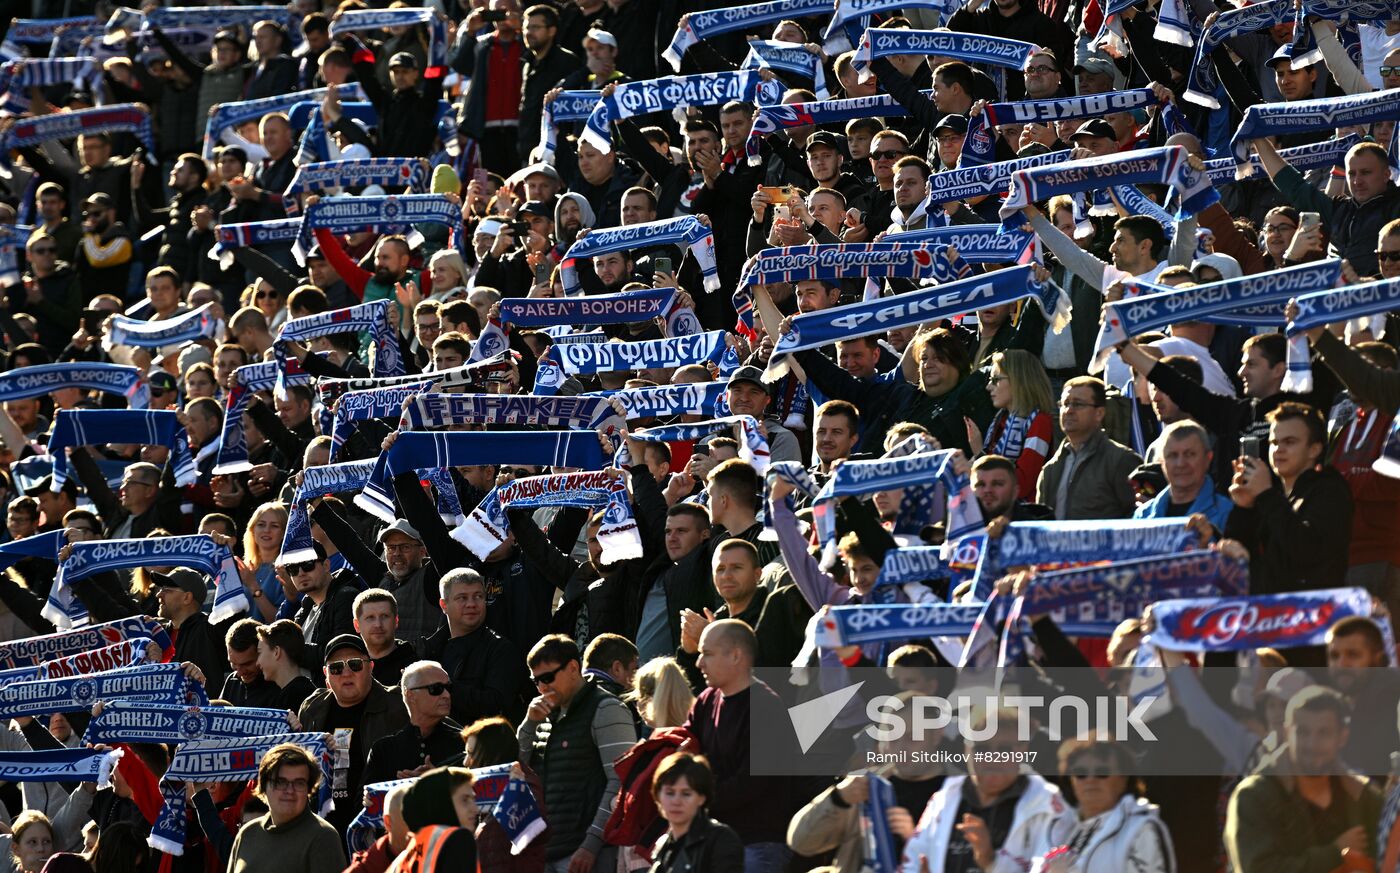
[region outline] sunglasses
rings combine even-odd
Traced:
[[[273,290],[274,291],[257,291],[255,294],[255,299],[263,299],[276,298],[280,296],[277,291]]]
[[[282,565],[289,576],[295,576],[303,572],[312,572],[319,562],[320,559]]]
[[[532,675],[532,681],[537,686],[544,686],[552,684],[557,676],[567,665],[567,663],[558,667],[553,670],[538,674]]]
[[[419,690],[425,691],[430,695],[435,697],[441,695],[450,689],[449,683],[436,682],[421,686],[412,687],[408,690],[418,691]]]
[[[342,661],[333,661],[326,664],[326,670],[331,675],[341,675],[345,670],[347,666],[353,674],[363,672],[366,662],[363,658],[352,658]]]
[[[1034,66],[1027,67],[1025,71],[1028,74],[1035,74],[1046,75],[1057,72],[1055,67],[1047,65],[1032,65]]]
[[[1380,66],[1380,73],[1383,77],[1387,76],[1400,75],[1400,66]]]
[[[1085,767],[1080,767],[1072,769],[1069,774],[1071,778],[1082,779],[1105,779],[1110,778],[1114,775],[1107,766],[1091,768]]]
[[[502,471],[509,474],[515,478],[525,478],[534,476],[536,474],[529,469],[516,467],[518,468],[507,468]]]
[[[55,254],[57,250],[56,247],[36,247],[30,250],[34,255],[50,255]]]
[[[882,160],[887,160],[894,161],[908,154],[907,152],[898,150],[885,150],[883,151],[874,151],[870,152],[870,157],[877,161]]]
[[[105,214],[105,210],[85,210],[81,213],[83,218],[88,218],[99,217]]]
[[[1388,262],[1395,262],[1400,261],[1400,251],[1378,251],[1376,253],[1378,260]]]

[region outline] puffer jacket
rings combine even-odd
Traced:
[[[1062,842],[1074,856],[1067,873],[1119,873],[1124,870],[1139,873],[1173,873],[1176,869],[1170,836],[1160,818],[1158,806],[1131,794],[1125,794],[1114,807],[1096,816],[1079,821]],[[1046,856],[1040,856],[1031,865],[1031,873],[1041,873],[1047,862]]]

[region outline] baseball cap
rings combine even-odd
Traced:
[[[959,114],[950,114],[944,116],[938,123],[934,130],[935,135],[944,129],[948,129],[960,134],[966,134],[968,129],[968,118]]]
[[[1299,692],[1315,684],[1311,677],[1303,671],[1293,667],[1284,667],[1274,672],[1266,683],[1264,694],[1286,702]]]
[[[553,218],[553,209],[551,205],[543,201],[532,200],[527,202],[518,210],[519,214],[528,214],[545,217]]]
[[[840,148],[839,141],[835,135],[831,131],[818,130],[810,135],[805,145],[804,150],[810,152],[814,146],[824,146],[839,152]]]
[[[326,645],[324,652],[323,663],[328,663],[332,658],[332,653],[345,648],[353,648],[361,653],[366,657],[370,657],[366,644],[357,634],[345,633],[335,637]]]
[[[167,371],[161,369],[151,371],[147,376],[150,387],[158,389],[168,391],[178,390],[178,384],[174,376]]]
[[[738,368],[729,376],[728,383],[730,386],[738,382],[750,382],[757,385],[767,391],[769,386],[763,381],[763,371],[756,366],[746,365]]]
[[[103,209],[110,209],[115,207],[112,198],[107,194],[103,192],[95,192],[84,201],[83,206],[96,206]]]
[[[25,496],[36,497],[52,491],[53,478],[51,474],[45,476],[24,491]],[[59,491],[67,493],[71,497],[76,498],[79,494],[79,489],[75,480],[71,477],[66,479]]]
[[[385,538],[390,534],[395,532],[403,534],[421,542],[423,538],[416,529],[405,519],[400,518],[395,520],[393,523],[382,530],[376,539],[376,543],[382,543]]]
[[[1290,43],[1286,43],[1277,49],[1275,53],[1270,57],[1266,63],[1270,68],[1274,67],[1281,61],[1288,60],[1291,64],[1294,60],[1293,55],[1294,46]],[[1312,64],[1299,64],[1299,68],[1304,68]]]
[[[417,58],[411,53],[406,51],[402,51],[393,55],[390,60],[389,69],[402,67],[417,70],[418,66]]]
[[[539,162],[531,164],[512,174],[512,178],[521,181],[535,174],[543,174],[557,182],[562,180],[557,170],[550,164],[543,162]]]
[[[174,569],[167,573],[162,573],[151,570],[150,575],[157,587],[168,588],[177,588],[191,594],[198,603],[202,603],[207,595],[208,591],[208,586],[204,575],[192,569],[183,567]]]
[[[1075,73],[1082,71],[1097,74],[1116,76],[1118,72],[1117,68],[1111,60],[1101,57],[1089,57],[1075,67]]]
[[[214,44],[221,42],[228,42],[233,44],[242,49],[243,43],[237,31],[232,29],[223,29],[216,32],[212,40]]]
[[[1101,118],[1095,118],[1087,121],[1078,128],[1070,137],[1071,141],[1083,136],[1099,138],[1105,138],[1116,141],[1117,137],[1113,127],[1105,120]]]
[[[612,33],[598,28],[593,28],[587,31],[585,39],[592,39],[602,44],[610,46],[617,50],[618,46],[616,38]]]

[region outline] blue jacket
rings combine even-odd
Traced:
[[[1226,521],[1234,505],[1230,499],[1216,490],[1212,477],[1208,475],[1199,494],[1188,509],[1187,515],[1203,513],[1218,531],[1224,531]],[[1153,499],[1137,507],[1132,517],[1138,519],[1166,518],[1170,501],[1170,488],[1164,490]]]

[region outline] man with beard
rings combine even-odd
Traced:
[[[117,221],[115,205],[110,195],[100,192],[91,195],[83,203],[83,237],[78,249],[74,265],[80,283],[87,294],[114,293],[123,296],[128,283],[133,253],[132,235],[125,225]]]
[[[695,197],[705,184],[698,159],[699,154],[718,153],[720,146],[720,134],[713,122],[703,119],[690,119],[684,126],[686,164],[678,165],[652,147],[636,122],[631,119],[623,119],[616,123],[624,147],[656,185],[656,215],[665,218],[693,214]],[[614,86],[610,85],[603,89],[605,96],[612,93]]]
[[[1389,752],[1400,747],[1395,715],[1400,698],[1400,672],[1389,667],[1383,635],[1371,618],[1352,616],[1341,620],[1328,629],[1326,640],[1329,684],[1349,699],[1352,710],[1349,737],[1341,755],[1348,765],[1360,773],[1377,776],[1390,772]]]
[[[984,517],[989,520],[1007,514],[1012,521],[1029,521],[1052,520],[1055,514],[1050,507],[1019,499],[1019,483],[1015,464],[1004,456],[990,454],[979,457],[970,467],[973,492]],[[960,463],[966,465],[965,459]]]
[[[105,193],[117,212],[114,221],[128,221],[132,210],[131,183],[133,157],[112,158],[112,142],[106,133],[80,135],[77,140],[79,164],[75,169],[66,169],[55,164],[38,148],[24,148],[19,151],[43,179],[62,181],[64,187],[77,201],[85,204],[96,193]]]
[[[407,241],[402,235],[383,236],[376,245],[374,258],[375,270],[371,272],[361,267],[346,251],[338,237],[327,228],[318,228],[314,231],[318,249],[325,258],[331,269],[361,301],[366,303],[383,299],[396,300],[395,285],[419,282],[419,276],[410,268],[411,250]]]
[[[553,86],[582,66],[579,56],[558,44],[559,16],[555,9],[549,5],[537,4],[525,10],[524,41],[526,50],[519,115],[523,120],[540,118],[544,96]],[[528,127],[520,132],[518,146],[521,163],[527,162],[531,151],[541,140],[541,130]]]
[[[204,183],[208,175],[208,167],[197,154],[187,153],[179,156],[169,175],[166,188],[174,195],[168,207],[152,210],[145,197],[135,197],[135,211],[140,227],[152,227],[164,220],[164,240],[160,248],[157,265],[174,267],[182,276],[194,275],[197,266],[193,260],[195,252],[190,245],[189,232],[194,210],[205,203],[208,198]],[[132,185],[139,190],[145,171],[144,162],[134,162],[132,166]]]

